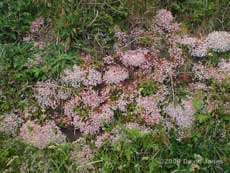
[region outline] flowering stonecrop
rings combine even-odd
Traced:
[[[139,28],[135,28],[129,32],[118,31],[116,35],[118,43],[114,45],[116,53],[98,58],[100,67],[99,69],[92,56],[86,53],[81,53],[81,65],[73,65],[73,67],[65,70],[57,81],[51,80],[37,82],[34,87],[34,96],[41,107],[47,116],[43,124],[35,123],[34,117],[23,116],[27,121],[20,129],[20,137],[25,143],[30,144],[42,149],[53,143],[61,143],[65,138],[57,126],[61,124],[68,128],[74,128],[75,132],[78,130],[84,138],[86,136],[97,140],[94,141],[97,148],[101,148],[105,143],[114,144],[125,137],[121,130],[116,128],[117,120],[124,125],[124,129],[129,130],[137,130],[143,133],[152,133],[152,127],[162,125],[168,130],[173,128],[183,135],[190,129],[196,121],[195,112],[192,102],[192,97],[198,92],[207,91],[210,87],[208,83],[212,80],[218,81],[222,81],[228,78],[230,73],[229,60],[221,60],[216,66],[195,61],[189,62],[181,45],[188,46],[190,54],[195,57],[204,57],[213,53],[208,51],[224,52],[229,51],[229,33],[221,31],[209,33],[207,37],[202,37],[198,38],[185,36],[178,34],[180,27],[175,21],[170,11],[164,9],[157,11],[152,30],[150,31]],[[1,123],[0,131],[13,136],[17,136],[17,130],[22,124],[22,119],[15,114],[9,114]],[[88,144],[76,154],[76,158],[85,165],[93,157]],[[40,18],[32,23],[30,34],[27,39],[34,41],[33,37],[39,33],[44,24],[44,19]],[[219,103],[211,102],[209,97],[207,108],[209,113],[217,109]],[[151,43],[148,43],[146,48],[137,40],[142,37],[150,37]],[[184,93],[180,93],[177,89],[187,90],[192,96],[187,100],[184,99]],[[186,77],[194,78],[183,83],[185,79],[180,77],[181,73]],[[39,61],[34,63],[36,66],[44,63]],[[38,106],[35,112],[41,108]],[[50,122],[50,118],[56,122]],[[30,69],[34,66],[28,66]],[[60,121],[64,119],[67,121]]]
[[[230,71],[230,61],[228,60],[222,60],[218,63],[218,67],[220,71],[221,69],[224,73],[225,72],[229,73]]]
[[[204,57],[208,55],[208,50],[211,50],[215,52],[226,52],[230,50],[230,35],[228,32],[222,31],[215,31],[210,33],[209,33],[207,37],[204,39],[200,39],[193,37],[189,37],[187,36],[179,40],[178,42],[181,44],[189,46],[190,52],[192,56],[197,57]]]
[[[104,142],[106,141],[111,142],[112,136],[108,133],[104,133],[104,134],[97,136],[95,143],[95,145],[97,148],[101,148],[102,147]]]
[[[176,122],[176,126],[177,125],[182,129],[187,128],[191,128],[194,123],[195,119],[194,112],[195,114],[195,108],[193,106],[192,102],[187,100],[182,100],[182,105],[174,105],[174,103],[170,103],[167,107],[164,108],[164,110],[169,117],[174,121]]]
[[[140,67],[144,65],[147,61],[145,56],[148,54],[148,51],[144,49],[139,49],[135,50],[129,50],[121,55],[121,62],[127,67],[131,66],[136,67]]]
[[[61,80],[73,87],[75,88],[79,88],[81,85],[89,87],[90,86],[96,86],[102,83],[102,76],[100,72],[94,69],[84,69],[80,67],[75,65],[72,70],[69,69],[65,70],[64,74],[61,78]]]
[[[105,73],[103,77],[103,80],[108,84],[118,84],[123,81],[129,78],[129,74],[128,70],[122,67],[118,66],[111,66]]]
[[[83,91],[81,95],[83,103],[87,106],[94,108],[98,107],[102,103],[106,100],[106,98],[102,96],[99,96],[99,93],[97,91],[91,90],[87,90],[89,91]]]
[[[122,112],[127,112],[127,106],[130,102],[131,103],[129,99],[129,96],[125,94],[122,94],[118,100],[117,99],[116,103],[113,108],[115,111],[117,109],[121,111]]]
[[[197,63],[193,65],[192,72],[194,73],[195,79],[202,80],[200,81],[210,79],[212,78],[215,79],[219,81],[221,81],[225,79],[229,78],[230,74],[230,70],[229,63],[230,65],[229,61],[226,60],[222,60],[218,63],[217,67],[213,67],[202,65],[201,63]]]
[[[107,105],[105,105],[101,108],[100,112],[92,112],[91,117],[90,115],[91,119],[90,123],[87,123],[85,127],[86,128],[83,128],[82,132],[88,134],[95,134],[95,132],[99,132],[100,128],[105,124],[103,123],[107,123],[112,121],[114,117],[114,113],[111,108]],[[89,127],[94,127],[95,129],[96,130],[92,129],[92,133],[90,130],[87,130],[91,128]]]
[[[125,124],[126,129],[131,130],[136,129],[134,130],[139,130],[140,132],[145,134],[150,133],[151,133],[152,129],[144,126],[141,126],[137,123],[130,122]]]
[[[153,125],[159,123],[159,122],[161,118],[160,111],[158,107],[157,108],[157,103],[154,97],[149,96],[147,97],[138,97],[136,100],[138,108],[138,114],[139,112],[141,117],[147,125]]]
[[[198,38],[188,37],[187,36],[183,38],[178,41],[180,44],[187,45],[189,47],[189,51],[192,56],[197,57],[203,57],[207,56],[208,52],[208,48],[204,41],[197,39]]]
[[[154,65],[155,69],[154,69],[155,71],[153,76],[152,79],[160,83],[162,83],[173,74],[174,70],[173,67],[174,69],[174,65],[170,62],[167,60],[163,60],[161,61],[157,61]]]
[[[20,129],[20,132],[19,137],[26,143],[34,146],[40,149],[43,149],[47,147],[48,145],[53,144],[59,144],[65,141],[65,137],[60,130],[56,125],[54,122],[48,122],[44,125],[40,125],[32,121],[27,121],[25,124],[24,123]]]
[[[115,33],[115,37],[117,38],[118,43],[120,47],[123,46],[125,46],[129,41],[129,37],[127,33],[120,31],[119,31]]]
[[[215,31],[209,34],[208,35],[205,41],[206,44],[208,48],[218,52],[226,52],[230,50],[230,34],[228,32],[222,31]]]
[[[82,96],[77,96],[73,98],[65,104],[64,109],[64,114],[69,117],[73,120],[72,123],[75,129],[80,129],[83,135],[84,134],[95,134],[100,131],[101,128],[105,122],[110,122],[113,120],[113,116],[114,114],[111,106],[104,104],[100,106],[106,99],[105,95],[103,95],[99,96],[97,92],[92,90],[90,91],[85,91],[80,95]],[[75,108],[80,105],[82,104],[87,107],[88,111],[88,117],[86,118],[81,116],[75,109]]]
[[[173,24],[174,17],[173,17],[171,12],[164,9],[160,9],[162,10],[157,11],[156,18],[155,16],[156,23],[158,26],[166,30],[166,31],[170,30],[171,26],[172,22]]]
[[[21,126],[23,122],[23,119],[17,114],[12,112],[8,114],[5,114],[3,119],[0,123],[0,132],[1,132],[7,135],[12,136],[16,136],[18,132],[18,131]]]
[[[103,57],[103,62],[106,64],[110,65],[114,63],[114,58],[111,56],[107,56]]]
[[[42,27],[44,24],[44,18],[42,17],[37,18],[35,21],[32,22],[31,29],[31,33],[35,33],[39,32]]]
[[[200,63],[197,63],[193,65],[192,72],[194,73],[195,79],[202,80],[206,80],[210,78],[211,77],[209,73],[209,71],[205,66]]]
[[[195,57],[203,57],[207,56],[208,50],[206,45],[202,42],[198,41],[195,45],[192,45],[192,47],[190,51],[191,51],[191,55]]]
[[[172,60],[175,64],[176,65],[180,66],[184,64],[184,59],[182,55],[183,54],[182,49],[177,46],[173,44],[169,49],[169,51],[168,51],[170,56]]]
[[[228,60],[224,60],[222,59],[218,64],[216,68],[209,68],[209,72],[211,77],[220,81],[224,80],[225,79],[229,79],[230,77],[230,61]]]
[[[140,38],[145,32],[142,28],[136,27],[138,28],[133,28],[130,32],[126,32],[118,31],[115,33],[115,37],[117,38],[117,43],[116,45],[117,51],[120,51],[121,48],[122,50],[122,48],[130,46],[132,43],[132,47],[135,43],[134,42]],[[138,47],[137,45],[134,46]]]
[[[61,80],[75,88],[81,87],[80,86],[80,85],[84,76],[84,71],[78,66],[74,65],[72,70],[68,69],[64,71],[64,75],[61,78]]]
[[[68,94],[63,91],[59,89],[59,87],[58,83],[54,81],[51,81],[47,80],[49,81],[39,82],[37,83],[34,89],[34,95],[38,102],[42,107],[51,107],[52,109],[56,109],[59,105],[61,100],[65,100],[69,97]]]
[[[58,106],[58,101],[59,101],[56,94],[57,86],[58,85],[54,82],[48,81],[46,82],[38,82],[36,87],[35,88],[35,95],[34,95],[40,105],[44,107],[50,107],[54,109]]]
[[[73,124],[76,129],[80,129],[80,131],[84,134],[90,134],[92,135],[98,133],[103,125],[105,124],[103,123],[111,122],[113,119],[114,114],[111,108],[107,105],[103,105],[99,111],[91,111],[88,119],[84,121],[77,115],[76,114],[73,118]]]
[[[167,9],[160,9],[162,10],[158,10],[156,15],[155,18],[155,30],[159,32],[178,32],[180,28],[179,29],[179,24],[175,22],[174,21],[174,17],[173,17],[171,12],[166,10]]]
[[[84,73],[86,73],[85,75],[85,79],[82,81],[84,86],[96,86],[102,83],[102,74],[98,71],[94,69],[89,69]]]

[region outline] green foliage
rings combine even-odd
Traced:
[[[48,15],[52,18],[54,25],[54,29],[57,35],[60,39],[67,46],[71,46],[85,50],[89,51],[91,50],[87,48],[94,46],[94,48],[97,47],[102,51],[106,49],[111,49],[115,40],[114,39],[114,25],[119,24],[124,20],[127,15],[127,8],[122,1],[117,1],[115,2],[111,0],[101,1],[103,0],[91,1],[84,1],[80,2],[72,1],[67,2],[58,0],[60,1],[52,1],[47,4],[47,11]]]
[[[65,144],[67,145],[63,145],[56,147],[50,148],[50,150],[48,150],[49,158],[49,160],[51,164],[49,164],[51,167],[50,171],[52,172],[59,173],[68,172],[68,164],[69,166],[71,165],[70,156],[70,145]]]
[[[203,173],[210,172],[214,173],[229,169],[229,166],[226,161],[230,151],[228,148],[230,144],[228,141],[229,136],[221,137],[218,136],[230,130],[230,129],[226,129],[225,124],[222,122],[218,124],[214,121],[210,121],[207,123],[194,129],[192,136],[181,141],[177,140],[178,136],[175,132],[171,131],[170,136],[165,135],[164,131],[160,130],[155,134],[147,134],[134,129],[132,130],[126,130],[121,133],[124,137],[118,142],[111,146],[105,143],[104,147],[100,151],[95,159],[98,160],[102,160],[102,162],[96,165],[100,168],[100,172],[153,172],[151,173],[160,172],[180,172],[184,171],[189,172],[193,172],[193,168],[194,164],[198,165],[197,172]],[[211,164],[207,162],[211,160],[217,163]],[[201,159],[200,163],[197,159]]]
[[[85,108],[81,106],[78,106],[74,108],[74,110],[81,118],[86,119],[89,117],[89,109],[87,108]]]
[[[211,65],[216,66],[220,61],[220,60],[224,59],[228,60],[226,59],[230,59],[230,53],[228,52],[224,53],[210,52],[208,55],[208,56],[205,62],[203,59],[203,63],[204,62]]]
[[[52,146],[49,148],[45,150],[39,150],[33,147],[24,144],[18,141],[11,139],[6,139],[5,137],[1,136],[0,137],[0,171],[3,172],[12,172],[16,173],[27,172],[39,173],[44,172],[52,172],[59,173],[68,172],[68,169],[71,168],[72,163],[70,160],[70,152],[71,146],[67,144],[66,145]]]
[[[169,8],[177,17],[180,21],[184,21],[185,23],[192,32],[203,32],[207,33],[214,30],[219,30],[220,28],[223,30],[227,30],[230,26],[229,18],[230,14],[229,5],[230,5],[228,0],[211,0],[213,1],[207,0],[172,0],[174,1],[169,1],[168,0],[166,4],[163,4],[169,7]]]
[[[38,9],[33,6],[33,1],[31,0],[4,0],[0,2],[0,39],[2,43],[5,42],[5,43],[17,41],[18,39],[22,38],[23,34],[24,34],[29,30],[30,24],[34,18],[38,11]]]
[[[209,120],[211,116],[208,114],[196,114],[196,119],[197,119],[199,123],[203,123]]]
[[[111,91],[111,98],[113,101],[117,101],[120,97],[122,94],[122,90],[116,87],[117,88],[113,88]]]
[[[140,132],[137,130],[129,130],[125,132],[125,136],[123,140],[117,143],[111,147],[109,146],[105,146],[101,152],[98,155],[97,159],[102,160],[102,163],[98,164],[101,168],[101,172],[142,172],[149,169],[150,164],[153,164],[153,162],[158,165],[160,164],[154,161],[154,157],[159,149],[158,145],[154,143],[153,138],[154,137],[149,134],[144,134]]]
[[[148,96],[154,94],[156,94],[158,88],[157,87],[157,83],[154,81],[144,81],[144,82],[139,84],[138,88],[140,92],[143,97]]]
[[[21,162],[19,157],[18,153],[23,152],[24,147],[23,147],[24,145],[20,143],[16,142],[15,141],[10,139],[6,140],[4,140],[4,137],[0,135],[0,167],[0,171],[3,172],[8,166],[12,166],[11,167],[10,169],[16,170],[14,171],[19,172],[19,167]],[[9,165],[9,160],[12,163]]]
[[[24,102],[25,98],[31,98],[31,86],[27,86],[35,84],[38,81],[49,79],[56,79],[62,73],[64,69],[72,66],[75,64],[81,64],[80,59],[78,55],[74,52],[65,53],[64,48],[57,46],[50,46],[46,49],[41,51],[33,47],[32,43],[22,42],[23,43],[0,44],[0,85],[4,94],[4,95],[0,97],[0,112],[8,111],[13,108],[22,108],[25,106]]]

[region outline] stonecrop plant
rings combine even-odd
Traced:
[[[10,43],[18,39],[13,45],[18,44],[16,48],[11,50],[0,42],[0,58],[6,58],[0,60],[0,79],[5,79],[0,82],[0,112],[4,116],[0,117],[0,150],[0,171],[7,172],[91,172],[148,172],[155,173],[160,172],[226,172],[230,169],[229,165],[230,145],[229,107],[230,79],[230,32],[221,30],[214,31],[202,36],[195,36],[187,31],[183,23],[179,23],[172,12],[165,8],[156,10],[148,22],[138,21],[134,16],[126,14],[128,7],[129,1],[69,1],[69,4],[60,0],[55,2],[39,0],[33,2],[43,9],[40,13],[36,11],[36,17],[15,11],[20,19],[16,20],[15,14],[8,14],[13,20],[9,25],[8,31],[18,30],[12,36],[8,35],[6,28],[0,26],[0,38],[8,39]],[[25,21],[25,28],[13,26],[22,20],[22,14],[31,20],[29,24]],[[6,8],[11,11],[8,1],[4,0],[0,5],[0,9]],[[146,10],[149,4],[159,4],[158,1],[145,0],[145,6]],[[22,3],[22,10],[31,4],[27,4]],[[18,154],[15,150],[13,145],[23,154]],[[11,138],[19,142],[12,144]],[[150,8],[142,16],[149,14]],[[139,0],[133,4],[138,6]],[[142,18],[138,12],[136,17]],[[134,11],[137,6],[132,6]]]

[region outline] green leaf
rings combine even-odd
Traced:
[[[210,119],[210,115],[206,114],[208,115],[201,114],[197,114],[196,116],[196,120],[197,119],[199,123],[203,123],[209,120]]]
[[[192,102],[193,106],[195,107],[196,111],[200,111],[202,108],[203,107],[199,100],[193,99]]]

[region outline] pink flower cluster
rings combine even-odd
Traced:
[[[99,106],[104,102],[105,102],[106,98],[103,95],[101,96],[100,97],[98,91],[90,90],[86,90],[88,91],[83,91],[81,94],[82,100],[85,105],[90,107],[94,109],[95,108]]]
[[[127,47],[132,44],[132,45],[136,43],[134,42],[139,39],[141,35],[142,36],[144,34],[144,30],[140,28],[135,28],[129,32],[125,32],[119,31],[115,33],[115,37],[117,38],[117,44],[118,42],[117,47],[119,52],[119,49],[123,47]]]
[[[97,148],[101,148],[103,146],[104,142],[109,141],[107,142],[111,142],[112,138],[112,136],[108,133],[104,133],[104,134],[97,136],[95,143],[95,145]]]
[[[37,18],[35,21],[32,22],[31,29],[31,33],[35,33],[39,32],[42,27],[43,27],[44,23],[44,18],[42,17]]]
[[[86,72],[85,76],[83,80],[83,85],[86,86],[96,86],[102,83],[102,74],[98,71],[94,69],[88,69]]]
[[[103,62],[108,65],[110,65],[114,63],[114,60],[112,56],[106,56],[103,58]]]
[[[72,69],[67,69],[61,77],[60,81],[66,84],[63,88],[67,88],[72,91],[73,97],[68,100],[69,96],[63,91],[59,89],[63,86],[58,86],[58,83],[52,81],[38,82],[35,88],[35,97],[40,105],[46,108],[50,108],[64,110],[64,116],[68,118],[69,122],[75,129],[79,129],[83,135],[95,135],[105,131],[105,123],[113,121],[114,117],[114,110],[119,110],[124,115],[131,112],[134,117],[139,124],[135,123],[125,122],[126,129],[137,129],[145,133],[151,131],[145,125],[150,127],[161,122],[165,119],[161,115],[162,111],[166,114],[171,126],[173,121],[179,127],[178,130],[190,128],[195,120],[194,115],[195,111],[192,105],[191,101],[183,100],[181,104],[176,106],[172,103],[161,110],[161,106],[167,105],[167,97],[169,94],[169,88],[173,88],[174,84],[173,81],[178,75],[177,71],[182,68],[185,62],[182,49],[179,47],[178,43],[189,46],[192,56],[202,57],[207,55],[209,49],[218,50],[228,50],[228,40],[225,40],[216,33],[211,34],[205,39],[199,39],[187,37],[183,39],[176,33],[179,29],[179,25],[175,22],[171,12],[164,10],[159,10],[155,18],[155,31],[159,33],[151,33],[154,38],[154,44],[153,49],[136,48],[135,50],[117,51],[118,53],[114,57],[109,56],[103,57],[104,66],[100,71],[92,67],[92,57],[89,55],[84,55],[84,64],[82,67],[74,65]],[[42,126],[30,121],[28,121],[21,129],[21,135],[23,140],[40,148],[44,148],[57,139],[54,136],[59,134],[56,126],[48,123]],[[229,61],[221,61],[216,68],[206,66],[199,63],[195,63],[192,70],[196,79],[200,82],[211,78],[220,79],[229,75]],[[119,134],[119,130],[115,131],[98,136],[95,144],[99,149],[105,141],[112,143],[121,139],[123,134]],[[138,85],[150,80],[154,80],[157,84],[157,93],[142,98]],[[129,33],[118,32],[117,35],[119,42],[125,45],[130,41],[141,35],[145,31],[139,30],[134,30]],[[213,46],[214,38],[219,42],[217,47]],[[135,109],[128,109],[130,104],[135,105]],[[198,84],[191,87],[191,84],[189,89],[194,89]],[[181,83],[176,80],[175,86]],[[203,89],[204,85],[199,87]],[[225,32],[225,37],[228,38]],[[86,154],[88,150],[86,147]],[[81,90],[74,88],[80,88]]]
[[[206,44],[208,48],[214,50],[212,51],[222,52],[226,52],[230,50],[230,34],[228,32],[222,31],[216,31],[214,32],[213,32],[209,34],[208,35],[205,41]]]
[[[64,71],[64,74],[61,78],[61,80],[68,84],[69,84],[73,87],[76,88],[80,87],[80,85],[84,77],[85,73],[79,66],[75,65],[74,65],[72,70],[67,69],[67,70]]]
[[[121,62],[127,67],[131,66],[136,67],[140,67],[144,65],[144,64],[148,62],[147,61],[145,57],[148,53],[149,52],[145,49],[139,49],[135,50],[129,50],[121,55]]]
[[[178,42],[181,44],[189,46],[189,50],[191,55],[195,57],[203,57],[207,56],[208,50],[208,49],[204,41],[202,41],[196,38],[190,37],[186,37],[182,39]]]
[[[147,97],[138,97],[136,100],[138,108],[138,113],[139,111],[140,115],[144,121],[147,125],[153,125],[159,123],[160,119],[161,119],[160,112],[160,111],[157,106],[157,103],[154,97],[149,96]]]
[[[113,119],[114,114],[111,108],[107,105],[103,105],[100,109],[99,111],[94,111],[90,112],[89,118],[85,121],[81,120],[81,118],[77,115],[76,114],[73,118],[73,124],[76,129],[80,129],[80,131],[84,134],[91,134],[91,135],[95,134],[99,132],[101,127],[107,122],[111,122]]]
[[[230,73],[230,60],[221,60],[218,64],[218,68],[221,73],[221,71],[225,73]]]
[[[164,110],[169,116],[172,120],[176,122],[176,123],[179,127],[179,128],[183,129],[187,128],[191,128],[195,120],[194,114],[195,112],[195,110],[191,101],[186,100],[182,100],[182,106],[178,105],[176,106],[172,103],[168,105],[168,106],[164,108]]]
[[[79,88],[81,84],[88,87],[89,86],[96,86],[102,83],[102,76],[100,72],[94,69],[85,69],[85,70],[81,68],[80,67],[75,65],[72,70],[65,70],[64,74],[61,78],[61,80],[75,88]]]
[[[203,57],[207,56],[208,52],[209,49],[214,51],[217,52],[226,52],[230,50],[230,35],[228,32],[222,31],[215,31],[213,32],[208,34],[208,35],[205,40],[204,38],[203,40],[197,38],[191,37],[185,37],[179,41],[179,43],[185,45],[189,46],[190,52],[192,56],[199,57]]]
[[[18,132],[18,131],[21,126],[23,122],[23,120],[19,115],[12,112],[9,114],[5,114],[3,119],[0,123],[0,132],[4,133],[4,134],[12,136],[16,136]]]
[[[189,89],[190,88],[192,92],[194,92],[198,90],[202,90],[206,91],[208,88],[206,84],[199,82],[195,82],[197,83],[192,83],[189,85]]]
[[[82,99],[78,96],[76,96],[73,98],[64,105],[64,114],[70,117],[72,117],[76,116],[76,112],[74,112],[74,108],[80,104],[81,100]]]
[[[47,80],[49,81],[39,82],[37,83],[34,89],[34,95],[38,102],[42,107],[50,107],[53,109],[58,108],[56,107],[60,104],[60,100],[64,100],[68,98],[68,94],[67,94],[58,88],[58,86],[57,82],[51,81]]]
[[[116,36],[119,46],[119,47],[124,46],[129,42],[129,35],[125,32],[119,31],[115,33],[115,38]]]
[[[161,27],[167,30],[169,30],[172,23],[174,19],[170,11],[164,10],[166,9],[162,9],[158,11],[156,17],[155,16],[156,20],[156,24]]]
[[[123,81],[129,78],[129,74],[128,70],[122,67],[118,66],[110,66],[108,70],[105,73],[103,77],[103,80],[108,84],[118,84]]]
[[[170,46],[168,53],[169,51],[169,54],[172,59],[174,64],[180,66],[184,64],[184,58],[182,56],[183,52],[182,54],[182,49],[177,46],[174,44],[173,44],[171,48]]]
[[[200,63],[197,63],[193,65],[192,72],[194,73],[195,79],[200,80],[206,80],[211,78],[209,71],[209,69]]]
[[[89,90],[87,91],[83,91],[80,96],[77,96],[72,99],[66,103],[64,107],[64,111],[65,115],[73,119],[72,123],[75,128],[76,129],[80,129],[80,131],[84,134],[94,134],[100,131],[100,128],[103,127],[104,123],[106,122],[110,122],[113,120],[113,116],[114,114],[111,108],[111,107],[112,106],[102,103],[106,101],[106,93],[105,93],[100,96],[99,96],[98,92],[97,92],[93,90]],[[83,119],[74,109],[75,108],[81,104],[83,104],[83,105],[88,107],[89,113],[88,117],[87,119]]]
[[[174,69],[174,64],[173,64],[167,60],[163,60],[159,61],[156,61],[154,65],[155,69],[154,67],[154,73],[153,80],[158,81],[156,82],[162,83],[168,78],[169,78],[172,73],[173,75],[174,70],[173,67]]]
[[[126,94],[122,94],[119,99],[118,101],[117,99],[115,106],[113,108],[114,110],[117,109],[121,111],[122,112],[127,112],[127,105],[132,102],[129,100],[129,96]]]
[[[230,61],[228,60],[221,60],[218,64],[215,70],[215,68],[209,68],[209,70],[210,76],[214,78],[215,79],[219,80],[223,80],[227,78],[230,78]]]
[[[230,62],[227,60],[221,60],[218,64],[216,68],[212,67],[205,66],[199,63],[195,64],[194,65],[192,70],[196,79],[201,80],[205,80],[213,78],[213,79],[220,80],[220,81],[225,79],[229,77],[230,75]]]
[[[171,12],[166,10],[167,9],[162,9],[158,11],[157,12],[157,13],[155,17],[156,30],[160,32],[166,32],[164,31],[169,32],[177,32],[179,30],[179,26],[178,24],[174,22],[174,17],[173,17]]]
[[[59,129],[55,124],[54,122],[48,122],[44,125],[42,126],[33,122],[34,121],[28,121],[21,127],[19,137],[27,144],[33,145],[34,146],[40,149],[43,149],[47,147],[48,145],[57,143],[58,144],[59,144],[65,141],[65,137]]]

